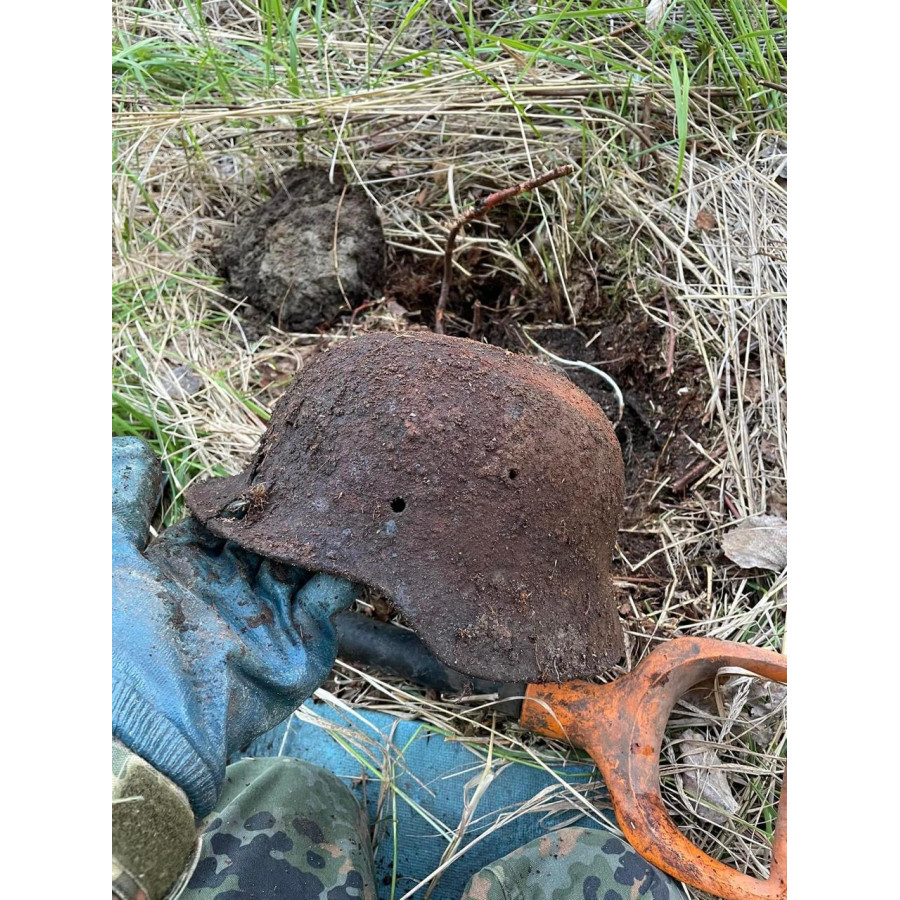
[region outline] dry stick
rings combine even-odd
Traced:
[[[762,79],[763,78],[756,78],[757,82],[761,85],[786,94],[788,92],[785,84],[778,83]]]
[[[670,486],[672,491],[677,493],[684,491],[713,465],[712,459],[703,458],[686,472],[683,476],[676,481]]]
[[[512,187],[493,193],[462,214],[451,224],[446,243],[441,291],[435,314],[435,322],[434,331],[438,334],[444,334],[443,318],[449,294],[452,277],[452,254],[456,238],[462,227],[474,220],[482,217],[498,204],[563,176],[571,174],[574,170],[573,165],[562,165],[548,172]]]
[[[665,283],[661,282],[661,289],[667,313],[668,323],[668,339],[667,362],[665,377],[670,378],[673,372],[676,337],[676,332],[672,307],[670,301]],[[666,263],[664,260],[660,265],[661,274],[663,278],[667,278],[667,270]]]
[[[332,252],[333,262],[336,278],[340,291],[348,309],[354,310],[345,291],[339,271],[338,247],[339,224],[342,207],[346,193],[349,185],[345,184],[341,193],[338,203],[334,222]]]
[[[667,313],[669,330],[667,356],[667,364],[664,377],[668,378],[672,376],[674,365],[674,358],[676,339],[676,333],[673,312],[666,287],[663,284],[662,291]]]

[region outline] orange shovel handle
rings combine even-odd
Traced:
[[[696,684],[711,677],[722,667],[738,666],[774,681],[787,682],[787,657],[744,644],[701,638],[678,638],[659,646],[630,674],[604,686],[578,681],[561,684],[528,685],[520,719],[524,728],[549,737],[564,739],[590,752],[605,779],[620,827],[633,848],[652,864],[688,884],[727,900],[783,900],[786,896],[786,781],[781,793],[774,838],[770,876],[764,881],[748,876],[706,855],[682,834],[666,812],[659,789],[659,758],[664,732],[670,714],[679,697]]]

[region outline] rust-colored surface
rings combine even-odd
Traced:
[[[365,583],[389,596],[430,649],[445,663],[461,672],[497,681],[560,681],[595,674],[618,662],[623,650],[622,629],[615,609],[609,570],[624,491],[623,460],[612,427],[598,406],[562,376],[519,355],[469,340],[419,333],[366,335],[337,345],[308,365],[280,400],[251,465],[240,476],[203,482],[186,492],[191,511],[213,531],[269,558]]]
[[[748,645],[701,638],[682,638],[669,641],[654,651],[630,674],[604,686],[583,682],[559,685],[529,685],[519,722],[526,728],[549,737],[567,740],[590,753],[605,779],[619,824],[632,847],[651,863],[686,883],[728,900],[783,900],[786,896],[786,853],[787,825],[786,780],[780,798],[769,880],[762,881],[732,869],[703,853],[684,836],[666,812],[659,788],[659,757],[666,724],[677,699],[695,684],[713,676],[722,666],[739,666],[775,681],[787,682],[787,657]]]

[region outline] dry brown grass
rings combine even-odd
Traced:
[[[217,278],[211,254],[236,217],[284,167],[299,160],[339,168],[377,204],[391,251],[440,258],[449,221],[482,192],[514,184],[552,166],[572,164],[576,174],[519,201],[528,211],[525,228],[513,241],[492,224],[459,238],[454,279],[465,284],[467,249],[479,245],[481,272],[499,271],[522,285],[519,315],[552,286],[560,298],[559,323],[586,324],[568,286],[573,267],[586,257],[601,261],[617,277],[616,296],[677,333],[674,369],[699,356],[708,375],[705,438],[697,449],[712,465],[686,497],[666,500],[637,527],[657,539],[667,575],[650,597],[625,579],[618,585],[637,614],[628,618],[631,666],[659,641],[677,634],[701,634],[781,649],[785,641],[786,577],[752,577],[726,561],[718,551],[721,534],[745,516],[786,508],[785,260],[786,193],[774,176],[784,153],[784,135],[747,132],[722,91],[699,89],[690,97],[690,140],[680,187],[676,195],[675,96],[658,81],[634,82],[608,67],[604,80],[510,50],[474,67],[441,43],[441,35],[407,34],[393,47],[386,31],[351,15],[326,43],[307,35],[296,42],[305,77],[294,95],[277,82],[254,95],[252,78],[239,78],[231,103],[167,103],[133,81],[116,93],[114,182],[114,383],[118,426],[146,432],[165,456],[172,487],[166,520],[180,515],[180,495],[192,478],[240,470],[255,446],[273,402],[316,345],[368,330],[410,327],[383,302],[325,334],[291,335],[270,326],[261,337],[249,338]],[[734,740],[740,726],[711,707],[679,707],[664,752],[663,782],[669,804],[697,844],[746,871],[758,872],[768,860],[759,834],[768,828],[786,746],[783,722],[761,741],[745,696],[740,719],[751,739]],[[494,729],[467,701],[438,703],[339,665],[323,699],[418,716],[454,733],[488,728],[498,747],[521,749],[545,761],[565,751],[507,727]],[[698,729],[716,744],[740,810],[725,828],[696,820],[679,778],[679,731]],[[256,11],[236,1],[205,4],[210,20],[202,40],[235,62],[231,44],[261,48],[265,30]],[[184,47],[202,42],[196,31],[164,11],[142,16],[136,39],[154,38]],[[416,40],[436,47],[433,75],[412,64],[383,73],[378,86],[365,84],[373,56],[383,51],[385,62],[417,50]],[[626,34],[602,44],[603,51],[657,75],[666,66]],[[200,375],[200,388],[189,395],[171,386],[184,363]],[[650,559],[620,560],[621,570],[639,578]],[[134,16],[123,7],[115,9],[118,27],[133,31]],[[703,612],[699,622],[682,614],[688,606]],[[566,801],[590,814],[581,797]],[[659,298],[664,286],[672,316]],[[665,483],[647,487],[662,497]]]

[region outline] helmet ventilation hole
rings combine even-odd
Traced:
[[[392,500],[390,504],[391,508],[394,512],[398,513],[402,512],[406,508],[406,504],[405,500],[401,497],[397,497]]]

